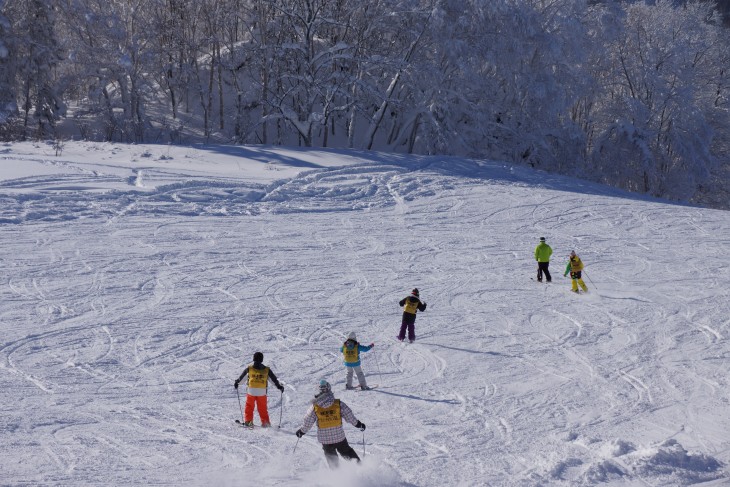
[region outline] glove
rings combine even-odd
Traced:
[[[374,347],[374,343],[371,343],[370,346],[370,348],[373,348]]]
[[[363,423],[359,421],[358,422],[356,425],[356,428],[360,429],[361,431],[365,431],[366,427],[367,426]]]
[[[280,391],[283,392],[284,392],[284,387],[283,385],[279,385],[277,386]]]
[[[300,438],[303,436],[304,436],[305,433],[300,430],[302,429],[298,429],[295,434],[296,434],[297,437]]]
[[[237,389],[238,389],[239,385],[239,381],[237,379],[234,383],[234,388]]]

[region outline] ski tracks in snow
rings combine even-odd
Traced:
[[[670,484],[677,479],[703,480],[717,478],[712,455],[726,459],[727,403],[728,269],[725,256],[716,251],[728,229],[722,218],[704,220],[704,211],[570,191],[513,168],[446,161],[430,164],[415,157],[410,163],[386,161],[307,172],[271,185],[192,176],[186,183],[151,184],[166,178],[164,171],[142,170],[142,186],[99,195],[76,189],[105,174],[80,173],[67,180],[16,180],[0,188],[10,195],[0,216],[8,277],[2,291],[4,337],[0,349],[3,390],[12,395],[2,410],[7,422],[3,433],[15,455],[43,457],[32,465],[32,482],[127,484],[132,476],[137,483],[233,483],[243,478],[284,485],[302,485],[302,477],[325,475],[321,448],[311,433],[298,443],[287,434],[235,426],[241,408],[232,383],[258,349],[287,389],[283,395],[270,388],[269,411],[274,424],[282,413],[284,430],[297,429],[321,377],[330,381],[338,395],[368,427],[365,435],[345,425],[350,443],[359,451],[364,436],[368,452],[362,470],[373,485],[593,485],[599,483]],[[339,348],[350,331],[376,348],[362,356],[364,372],[376,391],[346,392]],[[417,317],[415,344],[396,343],[401,311],[396,303],[416,286],[430,307]],[[560,272],[572,247],[585,259],[590,294],[572,295]],[[531,253],[542,234],[554,246],[552,285],[528,281],[535,271]],[[689,245],[664,240],[701,233],[697,246],[706,261],[678,265]],[[396,473],[384,483],[367,467],[379,458]],[[31,471],[16,462],[2,461],[16,480]],[[672,441],[681,441],[706,455],[683,455]],[[19,194],[32,187],[55,187],[56,191]],[[707,276],[707,261],[716,271]]]

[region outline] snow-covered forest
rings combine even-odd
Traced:
[[[601,182],[635,192],[722,208],[730,206],[730,69],[729,31],[721,13],[727,2],[542,0],[41,0],[0,0],[0,137],[7,140],[72,138],[126,142],[179,143],[204,142],[368,149],[404,153],[451,155],[496,159]]]

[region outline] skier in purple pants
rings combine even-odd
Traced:
[[[406,335],[406,330],[408,330],[408,338],[411,343],[415,341],[415,327],[416,313],[419,311],[425,311],[427,306],[426,302],[421,302],[419,296],[419,290],[415,287],[409,296],[402,299],[398,304],[404,308],[401,327],[398,337],[398,340],[403,341]]]

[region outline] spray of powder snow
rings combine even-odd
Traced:
[[[231,487],[243,485],[276,485],[281,487],[306,485],[313,487],[340,487],[344,485],[351,487],[405,487],[413,485],[401,480],[396,471],[384,462],[383,458],[377,455],[370,455],[359,464],[341,459],[338,469],[329,469],[323,457],[314,462],[292,462],[292,458],[273,457],[259,466],[246,465],[242,470],[231,465],[231,469],[206,475],[193,481],[195,485],[217,485],[223,487]]]

